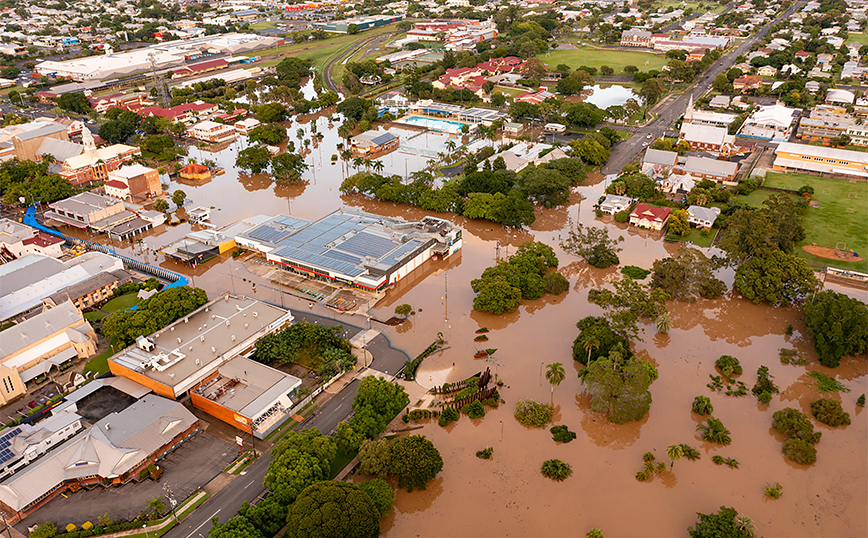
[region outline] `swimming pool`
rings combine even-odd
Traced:
[[[472,124],[451,120],[427,117],[423,116],[411,115],[395,121],[397,123],[417,126],[426,128],[432,131],[445,132],[455,134],[460,133],[463,125],[468,125],[471,132],[475,130],[475,126]]]

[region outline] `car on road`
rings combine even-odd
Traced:
[[[652,135],[651,133],[648,133],[645,138],[649,139],[653,136]]]

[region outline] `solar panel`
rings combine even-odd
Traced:
[[[324,253],[323,256],[348,263],[354,264],[359,264],[361,260],[360,258],[335,250],[331,250]]]
[[[391,141],[397,138],[393,134],[389,133],[385,133],[376,137],[371,140],[372,144],[377,145],[382,145]]]
[[[337,248],[344,251],[361,256],[371,256],[376,258],[380,258],[395,248],[396,244],[392,240],[378,236],[365,232],[361,232],[341,243]]]

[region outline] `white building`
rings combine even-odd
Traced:
[[[721,209],[717,207],[708,207],[692,205],[687,208],[688,218],[688,222],[693,225],[700,228],[711,228],[721,212]]]
[[[47,234],[29,226],[5,218],[0,220],[0,256],[6,261],[10,261],[7,257],[18,258],[31,254],[39,254],[58,259],[63,253],[61,248],[64,241],[58,237]]]
[[[599,209],[603,212],[613,215],[629,208],[634,200],[628,197],[608,194],[599,205]]]
[[[217,143],[234,140],[238,134],[232,125],[223,124],[208,120],[193,125],[187,129],[187,134],[194,138],[208,142]]]
[[[738,133],[738,137],[766,140],[776,142],[783,142],[788,141],[792,133],[792,128],[802,110],[791,108],[778,104],[766,106],[760,106],[745,120]]]

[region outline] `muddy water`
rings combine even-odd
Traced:
[[[463,251],[440,264],[429,263],[403,281],[375,307],[375,318],[389,318],[396,304],[411,303],[417,312],[410,322],[394,328],[380,326],[393,342],[413,357],[443,332],[451,347],[423,362],[418,378],[439,376],[454,381],[489,367],[507,383],[501,394],[507,404],[478,421],[463,418],[447,430],[430,423],[420,431],[434,441],[445,460],[444,470],[426,491],[398,493],[393,513],[384,522],[385,536],[465,536],[487,531],[506,536],[580,535],[597,526],[609,536],[684,536],[697,511],[708,512],[727,504],[752,517],[762,536],[866,536],[867,415],[853,405],[868,381],[865,362],[850,360],[832,372],[818,366],[796,310],[754,305],[729,294],[720,300],[670,304],[674,328],[668,335],[658,335],[650,326],[634,350],[657,365],[661,376],[651,387],[653,402],[650,413],[641,421],[616,426],[588,408],[570,352],[579,318],[602,312],[586,300],[589,288],[607,285],[621,276],[616,269],[597,270],[557,249],[558,241],[573,222],[608,226],[611,234],[624,236],[622,263],[647,267],[678,249],[655,236],[594,217],[592,208],[608,181],[596,176],[574,191],[569,207],[537,211],[537,221],[530,230],[506,230],[494,224],[443,214],[465,230]],[[302,185],[277,184],[267,175],[250,175],[234,170],[235,156],[246,144],[244,138],[215,153],[192,148],[191,156],[214,159],[227,173],[202,184],[172,182],[170,192],[180,187],[188,193],[187,207],[214,206],[212,222],[219,227],[256,214],[286,213],[312,220],[342,206],[416,221],[428,213],[415,208],[384,203],[358,196],[341,196],[337,188],[348,170],[329,161],[339,141],[335,130],[340,121],[330,122],[328,110],[286,124],[297,146],[296,129],[302,128],[309,139],[311,118],[326,137],[304,153],[310,168]],[[469,282],[500,257],[509,256],[523,242],[535,239],[555,247],[571,286],[566,294],[524,304],[517,312],[498,316],[473,311]],[[823,434],[816,464],[807,468],[790,463],[780,452],[781,440],[770,432],[772,412],[789,405],[807,411],[810,402],[819,397],[805,366],[781,366],[777,349],[792,346],[812,359],[809,367],[840,377],[853,391],[839,396],[854,423],[844,428],[817,427]],[[122,250],[138,258],[192,276],[193,283],[213,295],[231,290],[295,308],[309,309],[309,302],[281,295],[275,285],[252,274],[228,254],[192,269],[167,260],[153,251],[184,236],[192,228],[185,224],[175,227],[162,226]],[[759,406],[753,396],[736,398],[712,393],[705,387],[715,359],[724,353],[739,357],[744,367],[743,380],[751,387],[759,364],[768,365],[781,392],[769,406]],[[547,431],[526,429],[514,420],[511,410],[518,398],[554,399],[557,421],[579,434],[571,444],[557,446]],[[690,414],[690,403],[699,394],[711,395],[716,415],[732,431],[732,446],[719,448],[700,441],[695,434],[696,418]],[[701,449],[700,462],[678,461],[673,470],[644,484],[632,477],[642,467],[642,453],[652,451],[664,462],[666,445],[685,442]],[[426,167],[427,156],[393,152],[383,158],[386,173],[408,174]],[[571,463],[575,474],[561,484],[540,476],[540,463],[552,457]],[[563,362],[569,375],[553,393],[541,373],[545,363]],[[783,498],[770,502],[763,497],[764,487],[777,482],[783,485]],[[739,470],[712,465],[713,453],[739,460]],[[499,350],[487,361],[472,359],[477,346]],[[490,340],[482,345],[473,342],[475,329],[488,326]],[[487,446],[495,447],[492,461],[477,460],[474,452]],[[428,144],[441,145],[443,135],[429,135]],[[783,333],[790,322],[797,328],[790,338]],[[731,286],[731,270],[721,276]],[[341,316],[316,306],[314,311]]]

